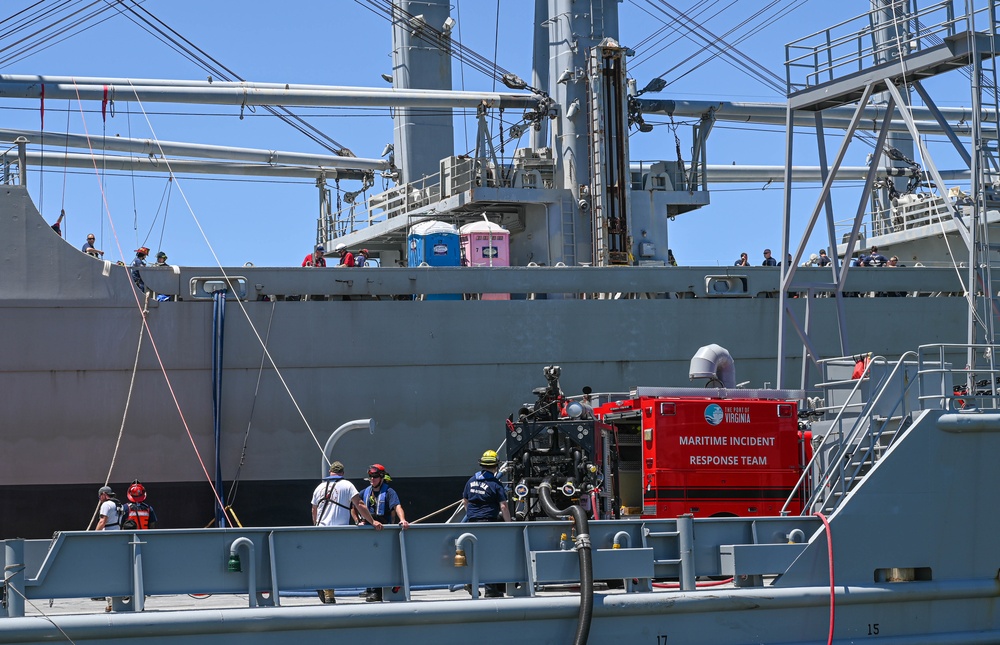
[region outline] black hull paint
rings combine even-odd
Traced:
[[[43,539],[51,537],[54,532],[85,530],[97,508],[97,492],[101,483],[71,485],[7,486],[0,488],[0,533],[7,538]],[[279,481],[248,481],[239,483],[232,507],[242,526],[298,526],[311,524],[310,504],[312,492],[319,480],[283,480]],[[159,519],[158,528],[199,528],[214,525],[214,502],[209,484],[197,482],[158,482],[147,484],[149,502],[155,509]],[[399,494],[408,520],[419,519],[460,499],[466,478],[441,477],[394,481],[392,485]],[[128,482],[112,482],[112,487],[124,502]],[[427,522],[444,522],[450,515],[450,511],[430,517]],[[360,491],[367,483],[360,479],[351,479]]]

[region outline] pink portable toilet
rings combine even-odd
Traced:
[[[477,267],[505,267],[510,266],[509,253],[509,231],[497,224],[486,221],[476,221],[460,227],[462,256],[464,260],[462,265]],[[484,300],[509,300],[509,294],[484,294],[480,298]]]

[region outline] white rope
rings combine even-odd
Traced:
[[[291,390],[281,371],[274,360],[260,332],[249,315],[242,299],[236,297],[236,301],[266,357],[320,453],[325,455],[322,445]],[[178,179],[177,188],[197,228],[210,252],[215,260],[217,266],[227,283],[231,283],[230,277],[223,266],[205,232],[202,225],[185,193],[181,184]],[[172,176],[174,173],[169,158],[160,146],[159,139],[145,109],[143,104],[130,81],[138,104],[143,114],[152,135],[152,139],[156,144],[162,158]]]
[[[145,330],[145,325],[140,325],[140,331],[135,358],[126,401],[121,423],[111,461],[105,481],[103,485],[108,486],[116,461],[122,439],[130,403],[134,388],[142,342]],[[88,525],[86,530],[90,530],[99,512],[100,507],[99,503]]]
[[[972,315],[978,324],[985,329],[985,322],[979,314],[972,291],[973,285],[966,285],[965,280],[943,224],[943,219],[938,215],[936,223],[940,229],[953,269],[964,291],[963,296]],[[904,88],[907,88],[907,71],[903,51],[903,37],[909,17],[901,30],[896,14],[897,6],[902,4],[902,0],[890,0],[889,10],[892,12],[895,37],[896,52],[899,63]],[[921,159],[926,163],[931,155],[918,135],[914,141],[921,154]],[[946,186],[940,185],[938,189],[938,198],[947,203]],[[908,105],[904,104],[896,106],[899,111],[908,110],[911,120],[913,119],[912,108]],[[956,204],[953,209],[959,210]]]

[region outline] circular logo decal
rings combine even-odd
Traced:
[[[714,403],[707,406],[704,413],[706,422],[714,426],[720,425],[724,418],[724,410],[717,404]]]

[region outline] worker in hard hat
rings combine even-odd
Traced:
[[[488,449],[479,460],[480,469],[468,480],[463,493],[463,501],[466,513],[466,522],[483,522],[512,521],[508,508],[506,487],[496,476],[498,465],[497,452]],[[504,584],[485,584],[485,595],[488,598],[504,597]]]

